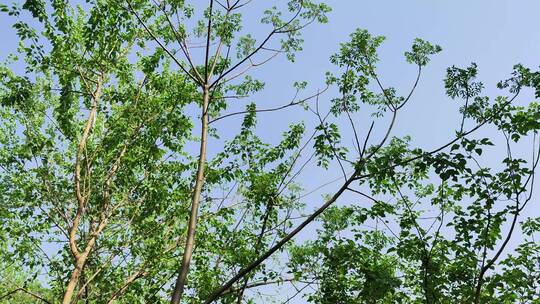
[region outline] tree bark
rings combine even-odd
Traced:
[[[187,236],[181,267],[176,282],[171,299],[171,304],[178,304],[183,294],[195,243],[195,235],[198,216],[198,211],[200,203],[200,197],[204,180],[207,144],[208,124],[209,120],[208,111],[208,106],[210,97],[209,86],[206,84],[203,88],[203,99],[201,123],[201,133],[200,152],[194,190],[191,205],[191,211],[188,225]]]
[[[75,263],[75,268],[72,273],[69,281],[65,291],[62,303],[65,304],[70,304],[76,287],[78,283],[80,276],[81,275],[87,260],[88,254],[85,252],[78,256],[78,257]],[[93,248],[93,243],[92,246]]]
[[[81,185],[81,169],[82,155],[85,148],[96,118],[98,101],[101,95],[102,85],[102,78],[97,83],[95,91],[91,92],[92,100],[92,107],[88,116],[83,133],[79,142],[75,161],[74,180],[74,190],[78,204],[76,213],[72,225],[69,230],[69,246],[75,262],[75,267],[72,273],[64,294],[62,304],[70,304],[80,276],[83,270],[90,252],[95,242],[97,235],[92,236],[83,252],[79,251],[76,238],[77,232],[88,198],[82,194]],[[81,78],[84,82],[84,77],[81,71]],[[89,89],[85,82],[88,91]]]

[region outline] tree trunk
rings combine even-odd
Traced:
[[[76,262],[75,268],[72,273],[68,284],[65,291],[62,303],[65,304],[70,304],[76,287],[84,266],[86,258],[85,257],[83,262],[82,255]]]
[[[65,291],[62,303],[65,304],[70,304],[76,287],[78,283],[80,277],[86,264],[90,251],[92,250],[96,240],[97,236],[98,235],[94,235],[89,241],[85,249],[85,251],[80,254],[76,259],[75,264],[75,268],[72,273],[69,281]]]
[[[191,211],[188,225],[187,238],[183,255],[182,263],[176,282],[171,299],[171,304],[178,304],[183,294],[191,260],[195,242],[195,235],[198,216],[198,211],[200,203],[200,197],[204,180],[207,142],[208,124],[209,120],[208,115],[208,107],[210,96],[208,84],[203,87],[203,99],[201,123],[201,133],[200,152],[197,172],[191,206]]]

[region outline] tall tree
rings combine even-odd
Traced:
[[[540,108],[537,103],[519,103],[520,92],[529,88],[540,98],[540,73],[517,64],[510,78],[500,82],[501,96],[486,97],[475,65],[448,68],[444,82],[447,96],[461,102],[455,137],[430,150],[414,147],[410,138],[392,136],[399,114],[412,102],[424,69],[442,47],[417,38],[404,58],[418,70],[411,89],[404,94],[384,85],[377,70],[378,49],[385,39],[357,29],[330,59],[338,72],[326,74],[327,87],[305,95],[306,82],[294,83],[295,98],[271,109],[254,102],[235,112],[233,103],[263,89],[265,84],[249,74],[281,54],[294,63],[295,54],[302,50],[301,30],[314,23],[326,23],[329,6],[305,0],[263,4],[261,25],[253,26],[242,15],[253,15],[260,2],[211,0],[207,3],[178,1],[106,0],[84,2],[28,0],[21,5],[0,5],[1,10],[11,16],[21,43],[16,53],[0,67],[0,184],[3,203],[0,207],[2,271],[9,278],[0,281],[0,301],[32,301],[50,303],[233,303],[268,301],[249,291],[290,283],[292,295],[278,294],[274,300],[288,302],[298,295],[313,303],[513,303],[538,301],[540,285],[540,247],[535,240],[540,229],[539,219],[521,217],[531,202],[540,146],[535,137],[540,127]],[[315,159],[321,170],[333,170],[342,175],[340,187],[312,212],[303,205],[300,174]],[[257,116],[267,112],[303,109],[312,115],[316,127],[310,131],[302,121],[288,126],[278,143],[267,143],[257,131]],[[293,237],[317,220],[315,239],[294,244]],[[238,118],[241,129],[236,133],[219,127],[220,121]],[[500,133],[502,139],[480,137],[476,131],[489,128]],[[525,234],[514,251],[507,248],[520,227]],[[481,163],[485,156],[500,157],[500,165],[490,168]],[[529,159],[514,150],[523,144],[532,146]],[[372,122],[361,118],[362,112],[372,114]],[[338,93],[335,97],[323,95],[328,88]],[[17,74],[12,67],[23,65],[24,73]],[[257,40],[260,26],[269,30]],[[221,147],[209,152],[211,142]],[[348,199],[352,204],[335,204]]]

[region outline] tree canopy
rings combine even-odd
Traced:
[[[417,70],[411,88],[405,92],[384,84],[377,69],[380,59],[377,51],[386,38],[358,28],[329,59],[336,69],[321,76],[325,86],[317,89],[302,80],[293,84],[294,98],[272,108],[252,96],[266,87],[252,72],[272,64],[275,57],[283,56],[293,64],[303,53],[302,31],[311,25],[328,23],[329,5],[311,0],[265,1],[260,12],[252,0],[189,1],[177,0],[29,0],[1,5],[2,18],[12,18],[19,41],[18,49],[0,65],[0,303],[293,303],[540,303],[540,219],[526,214],[534,203],[535,170],[539,161],[540,97],[540,71],[516,63],[512,73],[498,83],[499,95],[487,96],[476,65],[448,67],[444,83],[447,96],[453,101],[461,119],[447,128],[455,130],[453,139],[432,139],[436,148],[429,150],[415,145],[412,137],[393,135],[399,113],[407,110],[430,62],[442,54],[442,46],[417,38],[402,58]],[[301,174],[311,166],[331,175],[340,175],[338,188],[314,201],[305,201],[306,175]],[[257,117],[279,111],[305,112],[312,120],[299,120],[288,126],[276,126],[278,141],[267,140],[257,128]],[[246,17],[261,15],[259,27],[246,27]],[[238,129],[219,126],[224,120],[238,121]],[[311,238],[302,240],[294,237],[309,229]],[[484,159],[496,160],[496,166],[486,166]],[[482,135],[486,128],[500,137]],[[220,146],[210,151],[209,142]]]

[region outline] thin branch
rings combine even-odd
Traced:
[[[419,82],[422,70],[422,68],[419,64],[418,67],[418,71],[416,79],[412,88],[408,95],[404,100],[404,101],[395,109],[398,110],[404,106],[410,99],[416,89],[417,86]]]
[[[2,296],[0,296],[0,300],[2,300],[8,298],[14,294],[18,292],[23,292],[43,302],[48,304],[52,304],[52,302],[51,302],[39,295],[27,289],[20,287],[21,288],[16,288],[16,289],[9,292]]]
[[[144,28],[146,31],[153,39],[167,54],[182,70],[182,71],[196,83],[200,85],[203,85],[190,73],[189,73],[176,57],[166,48],[164,44],[160,41],[148,27],[134,9],[130,1],[126,0],[126,2],[128,5],[130,12],[135,15],[135,16],[139,22]]]
[[[209,9],[209,13],[207,29],[207,37],[205,53],[205,84],[207,84],[210,78],[209,71],[209,58],[210,44],[211,36],[212,22],[213,4],[213,0],[210,0]]]
[[[369,129],[362,147],[359,159],[362,160],[365,152],[366,150],[367,144],[371,135],[371,133],[373,129],[374,125],[374,121],[372,121],[372,122]]]
[[[145,275],[145,271],[139,270],[126,279],[126,280],[121,288],[114,293],[107,302],[107,304],[111,304],[115,301],[118,296],[122,295],[129,286],[135,281],[139,278],[143,277]]]
[[[222,80],[226,76],[244,63],[249,60],[257,53],[261,50],[272,37],[274,35],[290,24],[297,18],[300,13],[302,7],[301,5],[296,14],[287,22],[278,28],[273,29],[259,45],[251,52],[245,57],[233,66],[224,72],[214,81],[212,83],[209,87],[212,88]]]
[[[317,93],[310,96],[301,100],[295,101],[294,100],[287,104],[280,106],[272,108],[262,109],[255,109],[254,111],[255,113],[270,112],[281,110],[289,107],[301,104],[309,100],[317,97],[325,92],[328,88],[328,85],[326,88],[321,91],[318,91]],[[246,114],[250,112],[246,110],[242,111],[240,111],[227,114],[213,119],[209,122],[210,124],[219,120],[233,116]]]
[[[239,77],[243,75],[253,68],[256,67],[260,66],[265,64],[276,57],[279,53],[275,53],[270,56],[262,61],[257,63],[253,62],[251,59],[249,60],[250,64],[242,70],[230,77],[224,80],[223,79],[223,83],[230,82],[230,81]],[[223,73],[218,76],[220,77],[224,74]]]
[[[289,278],[285,279],[280,279],[276,280],[264,281],[256,282],[249,284],[246,285],[245,289],[249,289],[264,286],[270,285],[283,283],[286,282],[290,282],[296,280],[293,278]],[[238,292],[240,290],[236,288],[230,288],[232,289],[226,291],[221,295],[223,296],[232,293]]]
[[[355,143],[356,143],[357,149],[357,151],[360,155],[361,151],[359,139],[355,124],[348,110],[344,111],[346,112],[347,116],[353,131]]]
[[[164,6],[162,6],[156,3],[156,7],[157,5],[162,11],[176,39],[190,66],[199,82],[202,83],[203,81],[202,77],[196,68],[194,64],[190,53],[185,41],[185,38],[180,35],[169,17],[167,12],[165,10]]]

